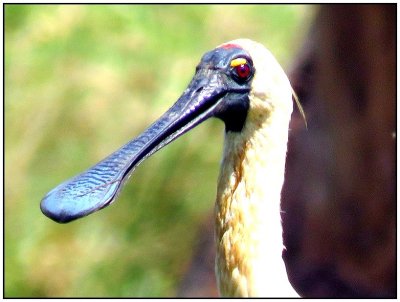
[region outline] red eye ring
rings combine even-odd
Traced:
[[[247,64],[243,64],[236,66],[235,69],[237,76],[241,79],[246,79],[250,76],[251,70],[250,66]]]

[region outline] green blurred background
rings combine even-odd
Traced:
[[[242,5],[19,5],[6,4],[5,10],[5,297],[104,296],[174,296],[191,259],[200,222],[213,210],[216,184],[223,139],[223,124],[216,120],[206,122],[144,162],[135,172],[115,204],[87,218],[65,225],[56,224],[41,214],[39,207],[40,199],[57,184],[94,164],[138,134],[167,109],[185,89],[202,54],[221,43],[240,37],[247,37],[263,43],[273,52],[284,67],[288,68],[301,44],[314,10],[312,6],[290,5]]]

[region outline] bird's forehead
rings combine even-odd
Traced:
[[[230,66],[232,59],[236,58],[241,56],[250,57],[247,51],[246,51],[238,45],[234,44],[224,44],[204,54],[200,62],[199,66],[202,67],[222,69]]]

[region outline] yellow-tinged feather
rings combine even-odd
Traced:
[[[227,132],[225,138],[224,151],[218,183],[216,205],[216,233],[217,247],[216,270],[220,293],[225,296],[246,296],[287,297],[296,295],[288,280],[285,265],[282,258],[283,245],[280,212],[280,197],[283,184],[288,135],[288,128],[293,106],[292,101],[292,90],[288,79],[280,66],[275,59],[262,45],[252,41],[242,39],[228,42],[239,45],[249,52],[253,60],[256,70],[250,95],[250,106],[244,127],[241,132]]]

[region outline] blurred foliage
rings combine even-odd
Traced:
[[[301,43],[314,7],[295,5],[242,5],[17,5],[5,4],[5,297],[174,296],[181,277],[190,261],[199,223],[213,208],[223,137],[223,124],[218,121],[208,121],[155,155],[140,166],[126,186],[115,204],[91,216],[67,225],[58,225],[41,214],[39,207],[40,200],[51,188],[97,162],[142,131],[177,99],[188,83],[202,54],[219,44],[240,37],[247,37],[264,43],[286,67]]]

